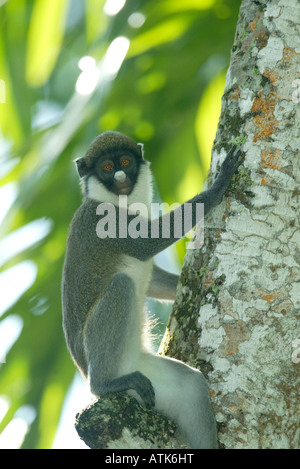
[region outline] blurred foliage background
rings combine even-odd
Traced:
[[[202,188],[210,163],[210,153],[219,115],[224,82],[240,4],[238,0],[0,0],[0,7],[0,185],[0,265],[0,435],[13,433],[14,445],[26,448],[51,448],[67,391],[74,379],[75,369],[66,349],[61,324],[60,282],[68,225],[82,198],[73,160],[82,155],[93,138],[106,129],[116,129],[145,144],[146,158],[150,160],[156,180],[157,193],[166,203],[182,202]],[[179,263],[184,258],[184,245],[177,242]]]

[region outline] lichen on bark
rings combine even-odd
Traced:
[[[183,271],[184,282],[180,286],[168,329],[175,331],[179,314],[197,314],[194,331],[184,336],[173,333],[167,352],[187,360],[185,339],[197,341],[195,362],[200,363],[208,379],[219,428],[220,446],[227,448],[299,448],[300,434],[299,430],[300,412],[299,401],[300,365],[292,360],[293,347],[300,335],[300,259],[299,255],[300,227],[299,189],[300,171],[299,151],[300,147],[300,106],[295,87],[300,76],[300,37],[299,33],[300,5],[296,0],[272,0],[268,2],[256,2],[244,0],[242,4],[223,99],[218,131],[214,145],[211,170],[212,174],[232,143],[242,145],[245,155],[245,161],[225,200],[205,221],[205,241],[202,250],[188,252]]]

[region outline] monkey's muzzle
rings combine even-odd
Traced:
[[[114,178],[114,187],[117,194],[122,195],[127,195],[131,192],[132,188],[132,184],[130,180],[124,171],[120,170],[115,173]]]

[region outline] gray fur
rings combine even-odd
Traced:
[[[147,292],[147,296],[158,299],[159,300],[174,301],[175,297],[176,289],[179,278],[177,274],[170,273],[162,269],[155,265],[153,267],[152,278]]]
[[[149,166],[142,158],[141,146],[119,133],[109,132],[97,137],[88,149],[86,156],[77,160],[78,171],[82,179],[85,196],[71,223],[67,244],[62,283],[63,325],[68,347],[75,363],[89,382],[92,391],[97,397],[108,392],[129,391],[141,402],[150,408],[154,405],[157,410],[174,419],[193,448],[217,448],[216,426],[206,381],[200,372],[176,360],[152,355],[141,338],[145,321],[143,308],[146,295],[169,301],[174,299],[178,276],[169,273],[153,265],[152,257],[175,242],[177,238],[171,234],[169,238],[143,238],[99,238],[95,232],[99,217],[96,212],[99,202],[110,202],[115,205],[118,220],[126,208],[118,208],[116,192],[112,193],[104,181],[100,181],[94,166],[99,155],[113,155],[117,164],[119,156],[125,152],[135,157],[136,174],[127,173],[134,181],[132,190],[128,197],[129,202],[151,202],[151,174]],[[239,164],[239,153],[231,150],[221,168],[219,174],[211,189],[192,198],[194,221],[196,202],[205,202],[205,213],[220,202],[234,172]],[[174,212],[163,216],[169,218],[174,226]],[[156,220],[157,228],[161,230],[162,221],[162,217]],[[128,223],[133,218],[128,214]],[[176,210],[184,210],[183,205]],[[151,226],[148,220],[149,235]]]

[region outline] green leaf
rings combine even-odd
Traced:
[[[175,40],[182,36],[187,29],[191,21],[190,18],[182,17],[176,17],[171,19],[167,20],[145,32],[138,35],[131,41],[129,50],[128,57],[132,57],[143,53],[149,50],[158,46]]]
[[[22,127],[19,117],[15,101],[11,78],[6,59],[3,41],[0,37],[0,71],[1,89],[4,102],[0,101],[0,127],[1,131],[6,137],[10,139],[15,142],[16,147],[21,141],[23,136]]]
[[[30,21],[30,26],[28,35],[27,46],[26,77],[28,84],[37,87],[42,85],[46,82],[54,68],[57,58],[60,52],[64,32],[64,28],[69,0],[35,0],[33,11]]]
[[[86,35],[87,43],[91,44],[105,33],[107,27],[108,21],[107,16],[103,12],[103,7],[106,0],[85,0],[86,18]]]

